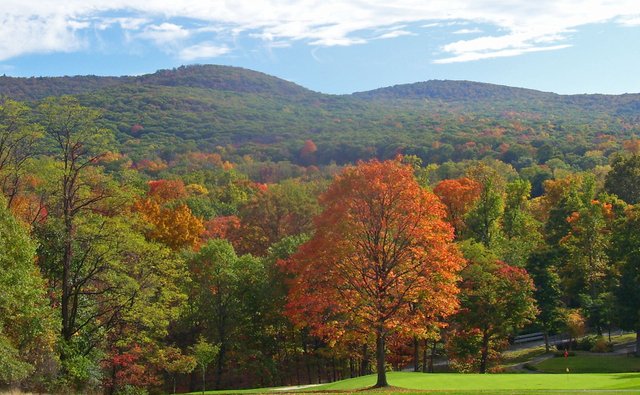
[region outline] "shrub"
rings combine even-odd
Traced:
[[[602,353],[609,352],[613,351],[613,343],[609,342],[606,341],[603,337],[599,337],[596,341],[594,345],[592,347],[590,351],[597,353]]]
[[[578,350],[587,351],[591,351],[592,349],[595,345],[598,340],[598,337],[594,336],[585,336],[578,341],[578,345],[576,349]]]

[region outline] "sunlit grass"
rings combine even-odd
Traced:
[[[561,391],[565,393],[588,390],[640,390],[640,374],[636,373],[584,374],[466,374],[455,373],[435,374],[424,373],[390,372],[388,376],[389,383],[395,388],[388,389],[387,393],[399,393],[406,394],[414,391],[437,391],[447,393],[534,393],[538,391]],[[376,380],[375,374],[299,390],[291,390],[287,392],[328,392],[351,393],[355,391],[359,393],[372,391],[358,391],[373,386]],[[246,391],[219,391],[207,393],[279,393],[276,389],[264,388]]]

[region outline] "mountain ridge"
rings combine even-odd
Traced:
[[[620,98],[627,97],[640,98],[640,93],[610,94],[561,94],[533,89],[490,83],[465,80],[442,80],[436,79],[383,87],[341,95],[333,95],[314,91],[295,83],[261,72],[239,67],[218,65],[189,65],[171,69],[162,69],[152,73],[135,76],[106,76],[86,75],[47,77],[20,77],[0,76],[0,94],[22,101],[30,101],[39,100],[47,96],[76,95],[84,94],[107,88],[130,84],[191,87],[226,91],[300,97],[307,96],[335,96],[352,97],[369,100],[400,100],[431,99],[453,101],[462,101],[484,99],[517,100],[555,100],[588,102],[616,97]]]
[[[488,157],[501,158],[517,167],[533,164],[532,153],[545,144],[553,145],[549,152],[551,159],[561,151],[566,162],[585,169],[605,163],[606,157],[624,141],[640,135],[640,94],[610,95],[562,95],[523,88],[467,81],[436,80],[400,85],[346,95],[332,95],[315,92],[288,81],[262,73],[230,66],[200,65],[160,71],[142,76],[118,77],[98,77],[94,76],[26,78],[0,77],[0,94],[18,100],[36,101],[50,95],[74,94],[82,104],[102,111],[101,126],[114,130],[121,150],[135,162],[145,159],[161,159],[169,163],[179,153],[195,151],[216,152],[221,147],[240,156],[247,155],[259,161],[300,161],[299,152],[307,140],[312,140],[318,149],[314,162],[318,164],[353,163],[361,159],[394,157],[399,152],[418,155],[426,164]],[[587,159],[582,159],[588,151],[594,151]],[[512,158],[530,158],[519,162]]]

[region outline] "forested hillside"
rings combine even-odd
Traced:
[[[135,160],[168,160],[173,154],[197,149],[212,150],[219,146],[233,146],[240,155],[249,154],[260,160],[300,162],[299,153],[305,141],[311,139],[317,147],[317,164],[346,163],[374,157],[391,158],[398,152],[416,155],[426,162],[442,163],[446,161],[492,157],[504,160],[518,167],[539,163],[549,146],[558,151],[569,165],[585,169],[592,168],[597,159],[583,160],[586,152],[609,154],[622,147],[620,142],[637,134],[640,120],[640,95],[578,95],[566,96],[524,89],[462,81],[429,81],[340,96],[315,93],[289,82],[245,69],[220,66],[189,66],[136,77],[112,77],[0,78],[0,93],[15,100],[38,101],[47,96],[77,95],[83,105],[99,108],[103,111],[102,125],[116,130],[121,149]]]
[[[567,334],[563,348],[605,351],[612,347],[605,334],[619,328],[636,331],[639,347],[640,243],[640,114],[639,95],[562,95],[462,81],[431,81],[342,96],[324,95],[254,71],[220,66],[192,66],[135,77],[0,78],[0,391],[11,386],[39,392],[159,393],[317,383],[377,372],[379,386],[387,385],[385,371],[409,368],[433,372],[435,358],[445,358],[453,371],[486,373],[499,370],[502,353],[517,333]]]

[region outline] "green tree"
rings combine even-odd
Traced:
[[[467,175],[481,185],[481,190],[474,207],[467,213],[466,218],[467,232],[470,237],[490,248],[494,247],[502,237],[502,233],[499,221],[503,214],[504,210],[504,179],[494,170],[483,164],[481,164],[470,169]]]
[[[187,254],[187,260],[192,278],[192,285],[190,285],[190,315],[186,318],[190,323],[189,331],[195,328],[219,345],[216,362],[215,388],[220,387],[224,369],[227,363],[228,355],[234,348],[250,316],[257,313],[255,295],[259,294],[265,280],[264,267],[261,261],[249,255],[238,257],[229,241],[218,239],[211,239],[198,250]]]
[[[542,238],[539,231],[540,225],[531,213],[529,197],[531,189],[531,184],[527,181],[518,179],[506,184],[506,191],[505,207],[502,219],[502,231],[504,238],[500,246],[500,254],[503,260],[512,265],[520,267],[525,267],[528,257],[542,242]]]
[[[532,278],[535,286],[534,296],[539,309],[538,320],[544,334],[545,346],[546,351],[549,352],[550,348],[549,341],[549,334],[561,330],[565,321],[564,313],[565,309],[562,300],[561,279],[558,273],[557,266],[558,259],[556,250],[547,248],[534,251],[529,258],[527,265],[527,270]]]
[[[537,313],[533,296],[534,284],[525,269],[512,266],[498,261],[479,244],[467,243],[462,247],[466,258],[471,262],[462,272],[461,292],[459,296],[460,302],[460,310],[453,318],[457,331],[452,342],[454,360],[467,360],[466,364],[482,373],[486,372],[493,357],[505,346],[508,336],[513,334],[516,330],[533,321]]]
[[[219,346],[208,343],[205,339],[201,336],[193,347],[193,354],[195,358],[197,364],[200,368],[202,373],[202,393],[204,394],[206,387],[206,371],[208,366],[215,360],[219,353]]]
[[[602,305],[596,302],[602,293],[608,292],[611,288],[611,280],[616,277],[608,255],[608,251],[610,247],[611,225],[613,219],[612,204],[596,200],[592,200],[584,205],[580,210],[575,212],[567,219],[571,228],[569,234],[562,239],[561,243],[567,250],[566,263],[563,269],[567,288],[573,295],[578,296],[578,303],[582,306],[592,325],[596,327],[600,335],[602,331],[602,319],[598,318],[603,314],[595,308]]]
[[[636,205],[628,210],[624,219],[619,222],[614,235],[613,248],[615,260],[620,265],[620,283],[615,292],[621,327],[628,330],[634,330],[636,333],[636,356],[640,356],[640,231],[640,208]]]
[[[56,340],[55,331],[56,323],[53,317],[53,310],[49,307],[45,293],[44,282],[35,264],[35,244],[29,237],[27,232],[7,210],[5,199],[0,196],[0,258],[0,383],[17,383],[31,375],[39,363],[52,357],[53,346]]]
[[[616,195],[629,204],[635,204],[640,202],[640,155],[636,154],[628,156],[619,155],[615,157],[612,163],[612,168],[605,178],[605,191]]]
[[[68,343],[77,331],[77,315],[80,293],[73,291],[77,284],[77,276],[74,272],[73,264],[76,253],[73,246],[76,239],[76,218],[82,212],[88,210],[107,197],[108,193],[103,184],[104,180],[94,170],[97,160],[103,156],[112,136],[110,132],[98,128],[95,123],[99,115],[98,111],[80,105],[77,99],[67,96],[60,98],[52,98],[45,100],[38,109],[42,115],[41,120],[44,130],[53,145],[54,155],[59,165],[58,173],[51,176],[56,178],[56,193],[59,198],[58,206],[55,213],[61,220],[62,255],[59,259],[62,270],[59,277],[61,294],[60,305],[62,324],[62,337]]]

